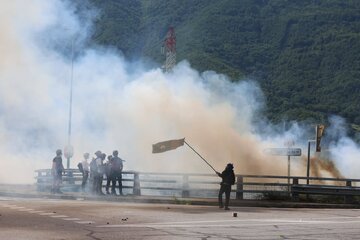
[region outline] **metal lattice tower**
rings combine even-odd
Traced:
[[[162,50],[165,54],[166,58],[163,68],[165,72],[170,72],[175,65],[176,63],[176,40],[174,27],[169,27],[169,29],[166,36]]]

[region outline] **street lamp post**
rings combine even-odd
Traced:
[[[307,167],[307,185],[309,185],[309,181],[310,169],[310,151],[311,143],[316,141],[314,140],[308,140],[308,152]]]
[[[73,149],[71,145],[71,134],[72,116],[72,104],[73,86],[73,76],[74,58],[74,39],[72,39],[71,46],[71,68],[70,87],[70,91],[69,108],[69,112],[68,131],[68,144],[66,148],[66,151],[64,151],[66,155],[65,157],[67,158],[67,169],[71,168],[70,167],[70,160],[73,155]]]

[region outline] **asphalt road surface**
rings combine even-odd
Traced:
[[[192,239],[206,240],[219,239],[331,239],[360,239],[360,210],[344,209],[282,209],[249,207],[234,207],[227,211],[211,206],[202,206],[159,204],[148,204],[115,202],[72,200],[30,199],[0,197],[0,239],[8,240],[57,239],[61,240],[70,239],[142,239],[147,240]],[[237,217],[233,217],[233,213],[237,213]]]

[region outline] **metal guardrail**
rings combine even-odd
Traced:
[[[327,178],[294,176],[250,175],[236,175],[236,182],[232,189],[232,198],[241,199],[252,199],[256,198],[261,199],[267,194],[290,196],[294,199],[298,199],[299,195],[303,194],[310,195],[324,195],[347,196],[348,198],[354,196],[360,196],[360,188],[356,186],[360,183],[360,179],[349,179]],[[161,173],[149,172],[123,171],[123,188],[133,195],[155,195],[187,197],[203,197],[210,198],[217,197],[217,193],[219,189],[220,178],[214,174],[178,173]],[[82,175],[78,169],[66,169],[63,178],[62,188],[71,188],[76,191],[81,187]],[[50,169],[41,169],[35,171],[38,176],[35,177],[39,191],[45,191],[51,188],[52,178]],[[306,185],[308,179],[310,184]]]

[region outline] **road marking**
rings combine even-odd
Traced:
[[[29,213],[44,213],[44,211],[29,211]]]
[[[130,224],[108,225],[100,225],[95,227],[104,228],[116,228],[129,227],[142,228],[146,227],[151,228],[183,228],[206,227],[234,227],[234,226],[238,227],[265,226],[271,226],[275,224],[278,225],[288,225],[325,224],[339,224],[360,223],[359,217],[333,217],[339,219],[349,219],[349,221],[333,221],[325,220],[329,218],[323,218],[323,220],[319,220],[289,219],[255,219],[233,220],[225,220],[203,221],[174,222],[155,223],[143,224]],[[354,219],[355,221],[350,220]]]
[[[39,215],[47,216],[52,215],[54,215],[54,213],[39,213]]]
[[[19,211],[28,212],[28,211],[32,211],[34,209],[19,209]]]
[[[0,201],[15,201],[16,199],[15,198],[7,197],[0,197]]]
[[[319,220],[317,221],[323,220],[325,221],[329,219],[356,219],[360,218],[359,216],[354,216],[356,217],[339,217],[319,218],[309,218],[309,220],[297,219],[287,219],[289,218],[279,219],[240,219],[230,220],[226,219],[222,220],[207,220],[193,221],[173,222],[166,222],[150,223],[148,224],[155,225],[169,225],[188,224],[209,223],[227,222],[231,223],[232,222],[236,223],[241,222],[260,222],[258,221],[265,222],[299,222],[310,221],[314,221]]]
[[[58,218],[68,218],[68,216],[64,215],[54,215],[49,217]]]
[[[5,204],[4,206],[9,208],[14,207],[16,207],[16,205]]]
[[[77,221],[82,219],[76,218],[65,218],[62,220],[71,221]]]
[[[22,207],[14,206],[9,208],[12,209],[16,209],[14,210],[23,209],[26,207]]]
[[[92,221],[81,221],[81,219],[77,218],[70,218],[66,215],[55,215],[55,213],[46,212],[42,211],[38,211],[33,209],[23,207],[14,205],[3,204],[0,206],[5,207],[7,207],[11,209],[20,211],[22,212],[37,213],[42,216],[48,216],[53,218],[57,218],[68,221],[74,221],[75,223],[82,224],[93,224],[96,222]]]
[[[96,222],[92,221],[75,221],[76,223],[83,224],[92,224]]]

